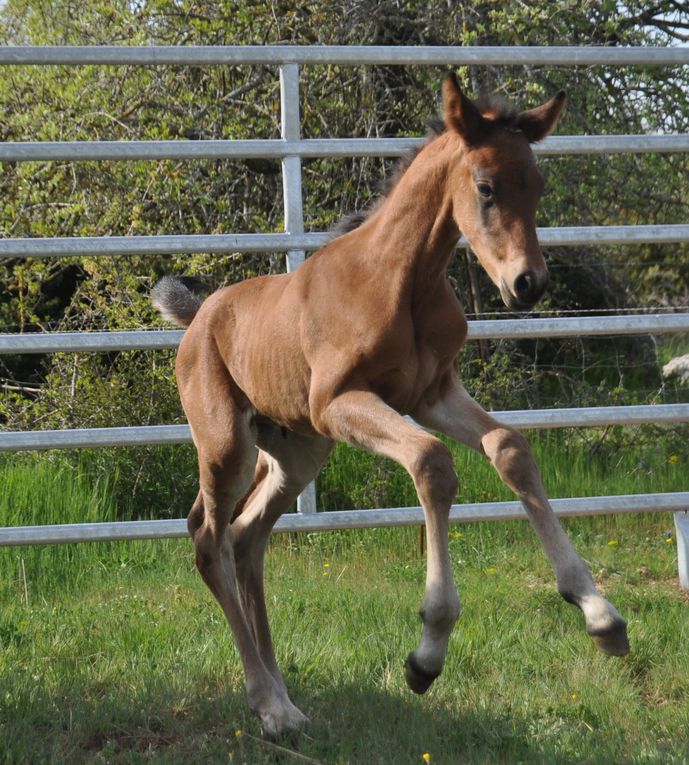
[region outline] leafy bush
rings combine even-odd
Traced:
[[[556,14],[544,4],[453,3],[348,2],[340,3],[340,13],[300,0],[281,4],[155,0],[101,0],[81,6],[77,15],[68,0],[8,0],[0,11],[0,44],[262,44],[266,43],[451,45],[668,44],[683,28],[666,23],[671,4],[611,3],[604,0],[560,3]],[[17,237],[246,232],[271,232],[282,228],[282,192],[279,162],[266,160],[224,161],[182,161],[1,163],[0,168],[0,225],[4,236]],[[40,67],[0,67],[1,138],[10,141],[118,140],[275,138],[279,136],[279,87],[275,69],[267,66]],[[4,331],[125,329],[161,326],[148,298],[151,286],[165,272],[200,274],[216,285],[283,270],[283,256],[194,253],[174,256],[86,257],[10,260],[0,263],[0,325]],[[170,353],[135,352],[1,357],[0,372],[7,390],[0,403],[0,420],[10,429],[150,424],[181,421]],[[628,401],[660,389],[655,346],[646,342],[562,341],[468,345],[461,360],[464,379],[481,401],[492,407]],[[689,71],[684,67],[462,67],[458,73],[469,92],[496,91],[523,106],[532,106],[562,87],[570,94],[560,133],[688,132]],[[685,219],[688,188],[684,155],[627,155],[623,156],[543,158],[540,163],[548,184],[539,212],[539,225],[669,223]],[[441,68],[312,66],[302,69],[302,132],[306,137],[420,135],[438,108]],[[689,285],[687,247],[646,245],[629,248],[555,249],[548,253],[554,279],[541,311],[617,309],[640,305],[663,306],[684,302]],[[367,206],[392,164],[388,159],[305,160],[304,195],[307,228],[326,229],[347,212]],[[459,256],[448,274],[470,313],[502,311],[496,291],[470,259]],[[126,449],[107,457],[140,474]],[[151,471],[159,475],[170,467],[165,458]],[[152,449],[143,463],[156,462],[159,453]]]

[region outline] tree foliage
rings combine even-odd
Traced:
[[[666,45],[686,36],[689,18],[683,4],[670,1],[617,3],[613,0],[567,0],[561,3],[423,2],[395,0],[253,2],[182,0],[100,0],[86,4],[67,0],[8,0],[0,13],[0,44],[50,45],[400,44],[405,45]],[[3,163],[0,167],[0,229],[5,237],[76,236],[280,231],[282,227],[282,189],[279,163],[267,160],[225,161],[189,161]],[[6,141],[116,140],[278,138],[279,134],[279,86],[275,66],[32,67],[8,66],[0,69],[1,138]],[[147,298],[153,282],[166,271],[201,274],[218,285],[282,269],[282,255],[194,254],[163,257],[85,257],[1,262],[0,325],[4,331],[146,328],[160,323]],[[129,353],[3,358],[0,373],[7,383],[0,414],[12,428],[171,422],[180,417],[169,354]],[[560,128],[561,134],[683,132],[689,130],[689,73],[685,67],[481,67],[464,67],[458,72],[468,92],[495,91],[524,107],[536,105],[561,87],[568,91],[569,106]],[[670,223],[685,221],[688,201],[687,161],[683,154],[549,158],[540,162],[548,179],[538,225]],[[359,67],[317,66],[302,69],[302,133],[307,137],[423,135],[427,119],[437,112],[443,67]],[[685,247],[649,246],[616,249],[576,248],[548,252],[554,279],[545,310],[595,310],[632,305],[675,305],[686,301],[689,290],[689,263]],[[304,163],[306,229],[324,230],[343,215],[368,204],[391,165],[390,160],[367,159],[311,160]],[[495,385],[524,348],[502,344],[489,365],[468,353],[465,371],[488,399],[499,405],[506,396]],[[458,256],[450,275],[464,299],[470,292],[467,262]],[[478,299],[485,311],[499,310],[496,292],[480,274]],[[540,344],[540,358],[551,362],[577,351],[574,345]],[[553,399],[572,386],[558,388],[561,372],[548,377]]]

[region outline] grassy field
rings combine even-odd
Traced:
[[[426,696],[416,697],[405,687],[402,664],[420,634],[419,606],[425,565],[418,552],[417,529],[376,530],[275,537],[268,558],[267,589],[277,653],[293,698],[313,722],[298,738],[278,742],[289,751],[278,751],[260,740],[260,725],[247,710],[238,658],[222,616],[194,569],[188,540],[0,549],[0,763],[325,763],[548,763],[689,763],[689,597],[678,588],[670,515],[573,519],[567,527],[601,586],[629,621],[631,655],[611,660],[598,654],[585,634],[580,614],[557,596],[549,567],[525,522],[453,526],[450,545],[464,610],[451,640],[446,670]],[[96,480],[81,465],[45,458],[0,463],[2,525],[122,517],[112,478]],[[593,461],[585,448],[559,459],[549,439],[535,445],[553,496],[685,489],[683,456],[663,448]],[[379,463],[353,462],[350,451],[337,454],[324,473],[321,495],[345,498],[344,474],[360,471],[374,490],[405,498],[406,480]],[[466,500],[503,496],[481,464],[458,453]]]

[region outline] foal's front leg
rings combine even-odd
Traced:
[[[408,471],[412,478],[424,512],[427,532],[427,571],[425,592],[420,612],[423,622],[422,639],[417,649],[409,654],[406,665],[406,677],[409,688],[418,693],[424,693],[442,670],[450,634],[459,614],[460,605],[453,581],[448,549],[448,524],[449,510],[456,492],[457,480],[449,450],[436,438],[408,422],[373,393],[365,391],[349,391],[321,406],[314,406],[314,421],[319,431],[330,438],[358,446],[396,461]]]
[[[625,622],[615,608],[598,593],[589,570],[576,552],[555,515],[545,494],[537,468],[525,438],[513,428],[500,424],[472,399],[455,376],[444,397],[431,406],[425,405],[412,415],[418,422],[468,445],[488,457],[502,479],[519,497],[554,569],[559,591],[565,600],[579,607],[584,615],[588,632],[602,651],[610,655],[625,655],[629,649]]]

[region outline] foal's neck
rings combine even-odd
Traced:
[[[371,242],[372,246],[369,251],[373,259],[390,273],[401,270],[411,272],[415,278],[431,281],[444,276],[449,261],[455,250],[460,233],[453,219],[451,197],[447,190],[449,155],[447,136],[443,135],[424,148],[406,171],[370,221]]]

